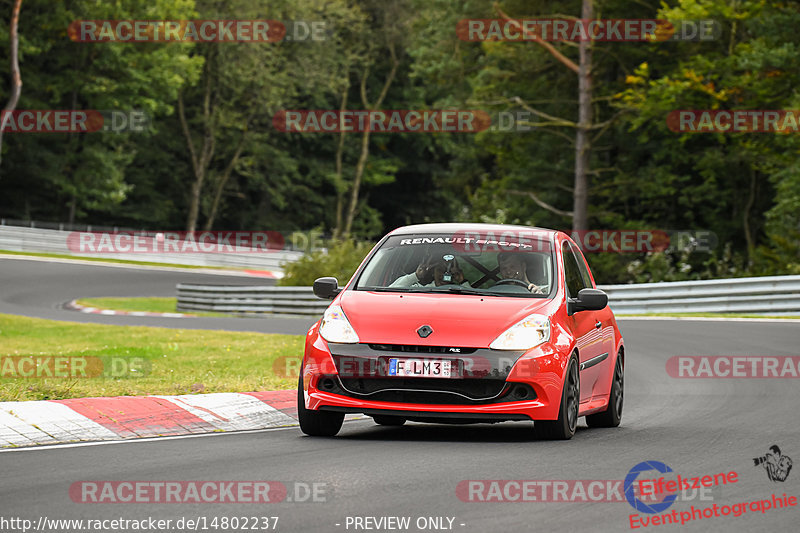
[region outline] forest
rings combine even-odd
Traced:
[[[519,224],[573,231],[655,231],[682,236],[663,250],[587,254],[596,277],[606,283],[618,283],[800,273],[800,136],[796,124],[772,128],[703,128],[698,121],[676,124],[681,110],[707,110],[711,126],[722,111],[800,111],[800,5],[795,2],[760,0],[595,0],[541,1],[519,0],[23,0],[0,0],[0,105],[5,105],[0,164],[0,218],[153,230],[313,231],[325,236],[331,249],[363,253],[361,242],[374,242],[389,230],[406,224],[450,221]],[[342,128],[300,130],[284,127],[289,112],[346,112],[466,110],[486,119],[478,128],[449,131]],[[96,24],[87,38],[79,21],[280,21],[280,32],[235,42],[180,39],[125,41]],[[530,20],[565,20],[572,24],[590,20],[658,21],[655,38],[553,39],[537,37]],[[104,117],[106,127],[90,132],[26,131],[13,127],[20,110],[86,110]],[[21,83],[15,97],[15,62]],[[260,35],[258,24],[250,24],[250,36]]]

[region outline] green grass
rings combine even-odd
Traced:
[[[298,361],[302,357],[304,336],[198,330],[181,330],[158,328],[85,324],[39,319],[0,314],[0,356],[3,360],[0,370],[0,401],[56,399],[98,396],[161,394],[180,394],[202,392],[242,392],[264,390],[290,389],[296,386],[296,375],[286,372],[287,361]],[[128,374],[124,377],[48,378],[9,377],[7,356],[65,356],[142,358],[149,370],[145,375]]]
[[[104,297],[102,298],[85,298],[75,301],[80,305],[102,309],[122,311],[168,313],[177,313],[177,299],[172,297]],[[237,315],[217,312],[189,311],[185,313],[196,316],[215,317],[229,317]]]
[[[727,313],[709,313],[691,312],[689,313],[655,313],[633,314],[625,314],[615,313],[616,316],[621,317],[654,316],[652,317],[698,317],[721,318],[757,318],[780,319],[800,319],[800,315],[796,316],[779,316],[763,315],[749,314]]]
[[[148,266],[168,267],[172,268],[193,269],[235,270],[246,270],[245,268],[233,267],[209,266],[151,262],[119,259],[81,256],[65,254],[46,253],[34,252],[22,252],[16,251],[0,250],[0,256],[5,255],[30,256],[39,257],[65,259],[94,262],[115,263]]]

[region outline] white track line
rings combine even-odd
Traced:
[[[8,448],[0,449],[0,453],[35,451],[42,451],[55,449],[122,444],[143,443],[159,441],[221,436],[236,435],[246,433],[255,433],[293,429],[297,426],[286,427],[253,430],[232,432],[220,432],[171,436],[139,438],[109,441],[96,441],[34,446],[15,448]]]
[[[225,270],[187,267],[187,268],[120,263],[97,261],[83,261],[79,259],[54,258],[37,256],[13,255],[6,255],[0,252],[0,259],[8,259],[25,260],[45,262],[77,264],[82,265],[132,269],[139,270],[149,270],[173,272],[190,273],[247,277],[263,277],[236,270]],[[277,278],[279,274],[275,271],[267,271],[272,273]]]
[[[624,315],[620,316],[616,316],[616,320],[640,320],[663,321],[675,320],[694,321],[736,322],[759,322],[782,323],[800,323],[800,319],[760,318],[743,318],[739,317],[735,318],[717,317],[666,317],[644,316],[629,316]]]
[[[14,452],[43,451],[56,449],[125,444],[146,443],[170,440],[210,437],[216,437],[247,434],[261,433],[294,429],[299,429],[296,420],[293,425],[289,425],[281,427],[249,430],[226,432],[219,432],[170,436],[138,438],[119,440],[95,441],[57,444],[49,445],[38,445],[15,448],[6,448],[0,449],[0,454]],[[356,414],[356,415],[345,415],[345,423],[349,423],[370,420],[370,417]]]

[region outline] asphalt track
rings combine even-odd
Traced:
[[[800,326],[796,323],[624,320],[619,321],[627,346],[625,410],[620,428],[591,430],[582,425],[571,442],[547,442],[531,438],[531,423],[461,426],[411,424],[398,428],[377,427],[370,421],[348,421],[338,437],[328,439],[304,437],[297,428],[183,438],[19,450],[0,452],[0,517],[65,519],[164,518],[230,517],[279,516],[277,531],[390,531],[347,527],[349,517],[411,516],[411,528],[399,531],[422,531],[414,524],[418,517],[453,517],[453,530],[469,532],[566,531],[629,531],[633,508],[626,502],[467,502],[458,498],[456,488],[461,480],[621,480],[641,461],[661,461],[685,478],[736,471],[739,480],[711,492],[711,500],[677,501],[666,512],[730,505],[778,495],[800,496],[800,472],[795,468],[784,483],[774,482],[752,461],[775,443],[796,462],[800,457],[800,392],[797,379],[674,379],[665,372],[666,360],[673,355],[799,355]],[[100,504],[74,503],[68,493],[71,483],[88,480],[194,481],[215,480],[280,481],[292,490],[293,484],[324,483],[324,502],[258,504]],[[798,506],[762,512],[749,510],[740,516],[706,518],[683,525],[649,526],[646,531],[797,531]],[[25,304],[33,314],[50,310],[45,301],[88,295],[81,286],[51,295],[40,294],[44,287],[6,287],[6,264],[0,263],[3,272],[2,313]]]
[[[177,283],[198,283],[228,285],[274,285],[276,281],[266,278],[200,273],[187,269],[158,270],[108,264],[68,263],[0,257],[0,313],[5,313],[56,320],[90,323],[196,329],[221,329],[235,331],[251,331],[268,333],[304,334],[315,320],[307,318],[278,318],[274,317],[256,318],[188,317],[180,318],[142,317],[87,314],[66,309],[62,306],[73,299],[85,297],[125,297],[132,296],[175,297]]]

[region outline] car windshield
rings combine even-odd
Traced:
[[[553,255],[549,235],[531,230],[530,232],[497,235],[484,232],[461,232],[457,234],[428,234],[398,235],[389,237],[369,260],[354,286],[356,290],[391,292],[414,292],[486,295],[547,298],[554,289]]]

